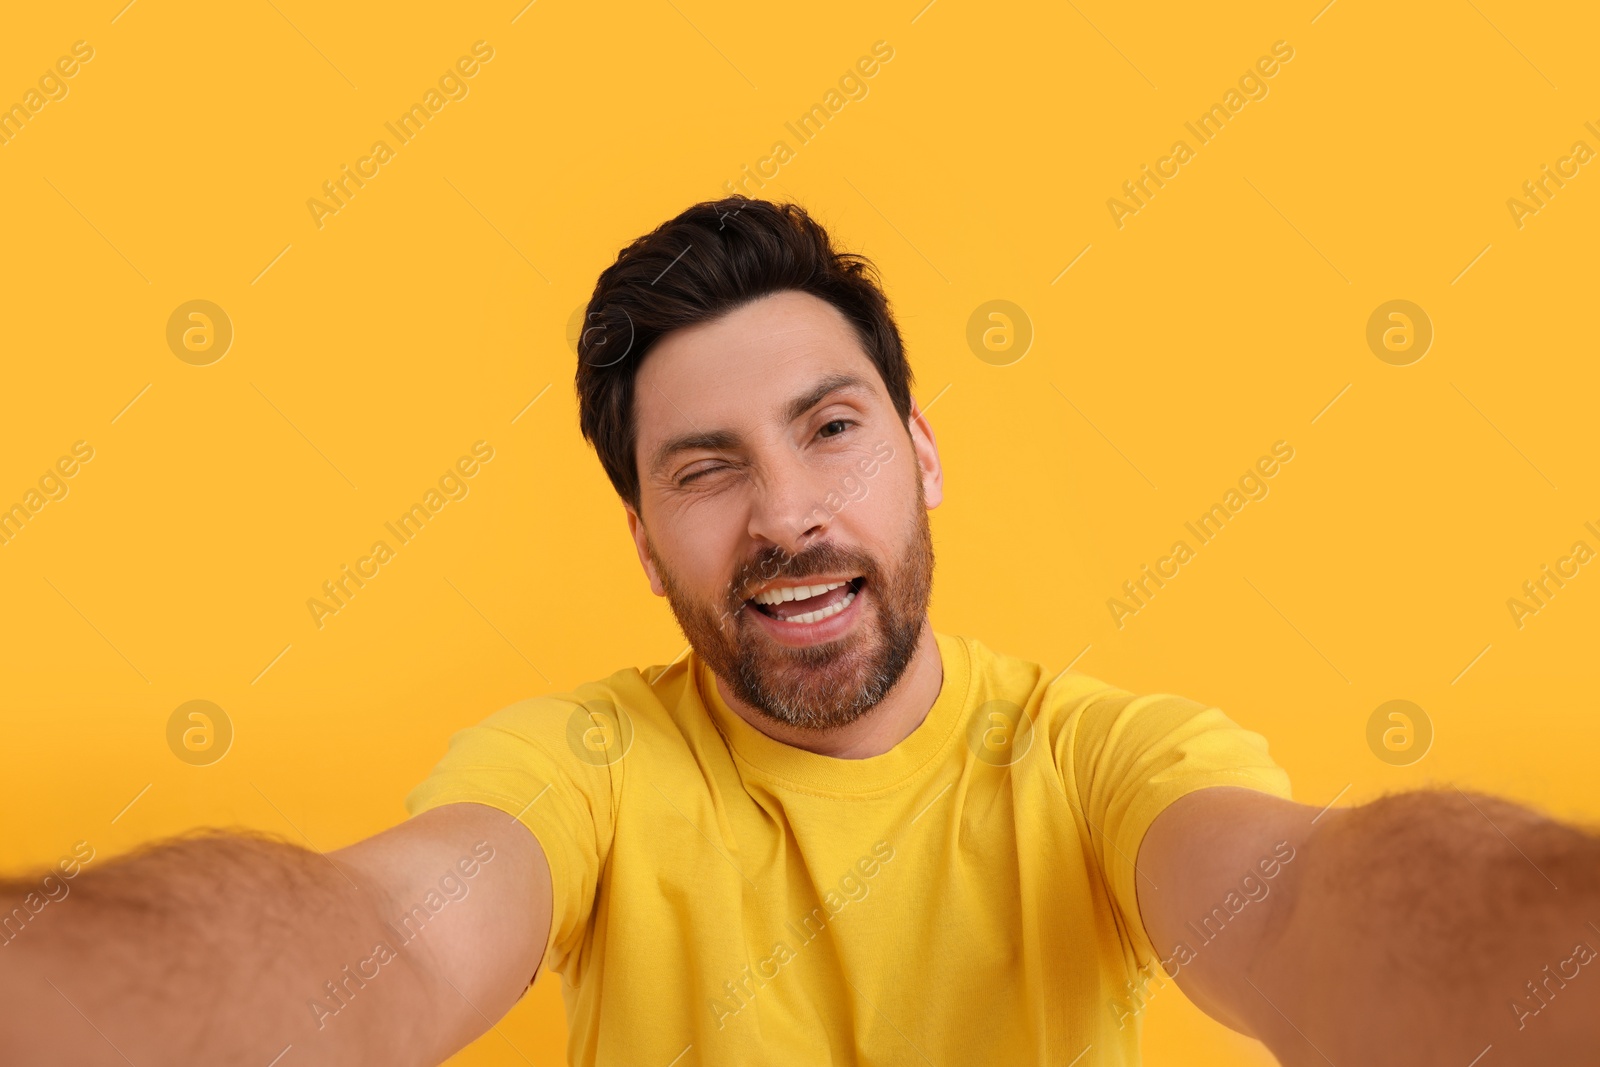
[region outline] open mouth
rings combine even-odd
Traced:
[[[771,618],[785,622],[804,625],[818,623],[846,609],[855,598],[864,584],[864,577],[858,576],[851,579],[804,584],[771,586],[746,601],[754,609]]]

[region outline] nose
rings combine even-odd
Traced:
[[[822,486],[820,477],[798,457],[790,454],[768,463],[756,485],[756,495],[750,512],[749,535],[758,542],[775,545],[790,556],[797,555],[819,539],[831,522],[832,512],[825,504],[826,489]]]

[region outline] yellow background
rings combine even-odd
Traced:
[[[618,504],[577,432],[567,322],[618,249],[789,141],[796,154],[764,192],[800,201],[883,269],[946,462],[934,621],[1001,649],[1141,691],[1174,691],[1218,705],[1267,736],[1305,803],[1361,802],[1385,791],[1448,782],[1504,793],[1573,819],[1600,816],[1595,660],[1600,564],[1591,563],[1519,630],[1505,602],[1600,522],[1595,433],[1594,259],[1600,164],[1591,164],[1519,229],[1505,203],[1600,121],[1593,12],[1483,0],[1401,6],[1360,2],[1216,5],[826,3],[775,10],[714,0],[639,0],[619,7],[541,0],[357,10],[293,0],[222,5],[111,0],[9,13],[0,44],[0,103],[17,100],[80,38],[96,54],[0,153],[5,228],[0,504],[10,505],[80,438],[96,455],[0,554],[0,694],[6,749],[0,865],[49,864],[83,838],[103,857],[198,824],[244,824],[332,849],[390,825],[453,731],[518,698],[678,655],[682,636],[640,576]],[[346,608],[317,628],[305,603],[480,438],[496,457]],[[1119,630],[1105,604],[1281,438],[1296,458],[1143,609]],[[481,38],[496,55],[342,210],[318,229],[306,205]],[[1267,1063],[1258,1046],[1206,1020],[1171,988],[1146,1013],[1149,1064]],[[554,1063],[563,1045],[559,993],[546,978],[506,1020],[453,1063]],[[1437,733],[1426,757],[1404,769],[1380,762],[1365,742],[1372,709],[1398,697],[1421,705]],[[181,363],[164,339],[172,310],[195,298],[224,307],[236,331],[230,352],[209,367]],[[1025,308],[1036,336],[1024,359],[1002,368],[978,360],[965,341],[968,315],[993,298]],[[222,706],[237,734],[220,763],[189,767],[166,747],[167,717],[192,698]],[[1391,367],[1366,347],[1367,317],[1392,298],[1424,307],[1437,334],[1421,362]],[[1280,39],[1296,51],[1215,141],[1200,148],[1184,130]],[[895,55],[809,145],[784,130],[880,39]],[[1197,156],[1119,230],[1105,202],[1182,137]]]

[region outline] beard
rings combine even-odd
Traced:
[[[670,607],[692,648],[740,700],[777,722],[801,729],[824,731],[846,726],[878,704],[900,680],[916,653],[931,594],[934,559],[930,524],[919,479],[906,549],[892,567],[883,567],[870,555],[821,541],[792,556],[772,545],[745,564],[728,584],[725,599],[705,602],[686,593],[652,550]],[[778,579],[798,580],[826,574],[861,575],[870,614],[839,639],[799,648],[780,645],[762,631],[747,600],[760,586]]]

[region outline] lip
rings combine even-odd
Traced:
[[[844,635],[855,623],[860,613],[862,600],[868,588],[864,583],[847,607],[826,619],[811,624],[788,622],[775,619],[756,609],[752,603],[746,602],[740,610],[752,617],[775,642],[788,647],[807,647],[834,640]],[[825,584],[831,581],[848,580],[837,578],[816,578],[806,584]]]

